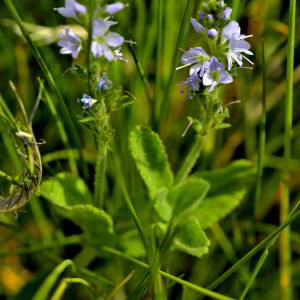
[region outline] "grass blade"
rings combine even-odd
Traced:
[[[289,15],[288,47],[287,58],[287,98],[285,101],[285,111],[284,134],[284,158],[286,163],[288,164],[291,158],[291,152],[293,112],[293,90],[294,68],[294,58],[295,36],[296,5],[296,0],[290,0]],[[281,299],[285,299],[288,300],[293,299],[293,294],[291,270],[290,266],[291,264],[290,230],[288,228],[281,234],[280,241],[280,283]],[[280,200],[280,219],[281,223],[288,219],[290,195],[289,188],[284,179],[288,176],[289,172],[287,169],[283,174],[282,191],[282,196]]]
[[[67,259],[57,266],[51,273],[44,282],[35,295],[33,299],[34,300],[48,299],[48,297],[52,288],[56,282],[59,276],[64,272],[67,267],[72,266],[73,266],[73,262],[72,261]]]
[[[280,233],[281,233],[283,229],[284,229],[300,217],[300,211],[290,217],[287,221],[282,224],[262,241],[251,250],[228,270],[224,273],[216,280],[211,284],[208,287],[208,289],[213,289],[220,285],[221,283],[236,271],[245,263],[251,259],[256,253],[268,245],[269,242]]]

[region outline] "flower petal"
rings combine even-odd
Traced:
[[[75,1],[73,2],[75,2],[74,5],[75,11],[80,14],[84,14],[88,12],[87,11],[84,5],[80,4]]]
[[[208,57],[208,55],[203,48],[199,47],[195,47],[190,49],[183,54],[181,58],[181,63],[184,65],[202,61],[200,60]]]
[[[107,45],[108,45],[112,47],[118,47],[123,44],[124,41],[124,37],[118,34],[119,33],[110,32],[104,36],[104,40],[106,41]]]
[[[200,33],[205,31],[205,30],[204,26],[200,24],[200,23],[195,20],[197,19],[191,18],[191,22],[193,27],[197,33]]]
[[[234,38],[238,39],[240,36],[240,28],[239,24],[235,21],[230,21],[223,29],[222,34],[223,38],[228,39]]]
[[[123,8],[124,10],[125,5],[121,2],[116,2],[108,5],[106,5],[105,10],[110,14],[114,14],[122,10]]]
[[[114,25],[109,23],[112,21],[108,21],[100,18],[96,18],[98,19],[93,20],[93,30],[92,34],[93,38],[100,37],[102,37],[108,30],[111,25]]]
[[[214,81],[210,75],[209,73],[205,73],[203,77],[203,85],[206,86],[212,85]]]
[[[226,71],[222,72],[220,72],[220,83],[227,84],[231,83],[232,81],[233,83],[233,79],[231,75]]]

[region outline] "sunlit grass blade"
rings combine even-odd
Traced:
[[[46,279],[33,298],[33,300],[37,300],[46,299],[49,297],[50,292],[52,288],[56,282],[59,276],[64,272],[67,267],[72,266],[73,268],[73,262],[70,260],[66,260],[64,261],[56,267]]]
[[[89,283],[87,281],[80,278],[63,278],[58,287],[55,291],[53,295],[50,299],[51,300],[58,300],[62,299],[62,297],[69,284],[79,284],[83,285],[87,287],[90,287]]]
[[[285,102],[284,140],[284,158],[287,164],[288,164],[291,158],[292,142],[293,114],[293,90],[294,68],[294,58],[295,36],[296,10],[296,0],[290,0],[289,13],[288,47],[287,58],[287,94]],[[291,272],[291,261],[290,232],[288,227],[281,235],[280,240],[280,284],[281,298],[284,299],[289,300],[293,299],[293,288]],[[289,210],[290,193],[288,185],[285,181],[289,173],[287,169],[283,174],[282,191],[282,196],[280,200],[280,220],[282,224],[288,218]]]
[[[133,276],[135,272],[136,271],[132,271],[128,276],[126,276],[124,280],[117,285],[111,293],[107,296],[106,300],[110,300],[114,299],[115,295],[120,289],[124,287],[124,285],[130,281]]]

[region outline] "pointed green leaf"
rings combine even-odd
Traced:
[[[200,178],[191,177],[186,180],[178,184],[171,189],[167,195],[162,194],[162,192],[158,193],[155,203],[155,208],[160,217],[165,221],[169,221],[174,210],[175,218],[183,217],[187,213],[196,208],[202,201],[207,194],[210,184],[206,181]]]
[[[251,162],[244,160],[239,160],[222,169],[206,172],[201,172],[196,175],[198,175],[210,182],[211,186],[207,196],[192,213],[192,215],[197,217],[202,229],[204,229],[214,224],[227,215],[236,207],[237,207],[245,196],[250,185],[256,174],[256,168]]]
[[[173,175],[171,169],[169,165],[165,148],[157,134],[153,132],[150,128],[138,126],[131,134],[130,139],[130,148],[131,152],[141,176],[148,188],[151,198],[154,199],[161,188],[170,188],[173,183]]]
[[[200,257],[205,254],[207,254],[209,250],[210,242],[205,233],[201,228],[199,221],[194,217],[190,217],[187,221],[179,226],[174,240],[174,244],[176,248],[184,252],[194,256]]]
[[[90,193],[83,180],[75,176],[64,173],[60,173],[54,177],[43,182],[40,189],[40,194],[54,205],[57,212],[61,215],[71,220],[83,229],[83,230],[95,243],[100,244],[112,245],[114,241],[113,221],[109,215],[104,211],[87,203],[91,203],[92,201]]]

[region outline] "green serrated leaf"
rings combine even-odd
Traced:
[[[100,245],[114,245],[114,236],[113,223],[112,219],[105,211],[91,205],[76,205],[71,208],[59,207],[56,209],[58,213],[67,218],[68,218],[83,229],[84,231],[95,244]]]
[[[159,216],[165,221],[169,221],[174,211],[176,219],[182,218],[185,214],[194,209],[198,206],[207,194],[210,184],[206,181],[200,178],[191,177],[186,180],[178,184],[169,190],[168,194],[166,190],[164,194],[161,189],[157,195],[154,206]]]
[[[64,217],[69,219],[82,228],[85,233],[97,244],[101,244],[112,245],[114,242],[114,237],[113,222],[110,216],[104,211],[87,203],[92,203],[92,199],[88,189],[83,180],[75,176],[65,173],[60,173],[53,178],[45,181],[42,183],[40,190],[41,195],[54,204],[57,212]]]
[[[256,166],[250,161],[242,159],[243,160],[238,160],[232,163],[226,167],[221,169],[210,171],[199,172],[195,174],[198,177],[200,177],[208,181],[211,185],[208,195],[209,196],[218,194],[222,194],[228,191],[235,191],[240,188],[248,187],[250,182],[255,178],[256,174]]]
[[[64,207],[67,207],[79,204],[92,204],[92,197],[90,192],[84,181],[80,178],[76,176],[69,173],[59,173],[54,177],[43,182],[40,188],[40,193],[53,204]]]
[[[193,216],[197,217],[200,224],[201,228],[205,229],[214,224],[229,214],[233,209],[237,207],[245,196],[247,191],[245,187],[244,189],[240,189],[234,192],[227,193],[208,197],[199,205],[197,209],[193,211]]]
[[[202,229],[199,221],[194,217],[190,217],[184,224],[179,225],[178,230],[174,239],[174,245],[177,249],[194,256],[199,257],[203,256],[203,255],[208,253],[210,244],[210,242],[205,233]]]
[[[130,139],[130,148],[131,152],[141,176],[148,188],[151,198],[155,199],[157,194],[161,188],[169,188],[172,186],[174,178],[168,161],[166,152],[164,146],[161,141],[158,135],[151,130],[151,128],[138,126],[131,134]]]
[[[175,212],[178,216],[182,216],[194,209],[199,205],[207,194],[210,187],[210,184],[202,178],[191,177],[173,187],[170,191],[168,195],[168,201],[172,207],[174,207]]]
[[[239,160],[222,169],[206,172],[200,172],[196,174],[207,180],[212,185],[207,196],[191,214],[197,218],[202,229],[204,229],[216,223],[227,215],[236,207],[237,207],[245,196],[252,180],[255,178],[256,170],[255,166],[251,162],[244,160]]]

